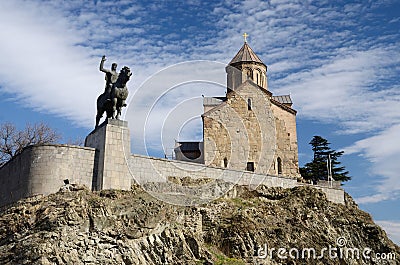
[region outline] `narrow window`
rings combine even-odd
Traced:
[[[279,175],[283,174],[282,173],[282,161],[280,157],[278,157],[277,160],[278,174]]]
[[[247,102],[248,110],[252,110],[252,102],[250,98],[248,98]]]
[[[255,172],[254,171],[254,162],[247,162],[247,166],[246,170],[249,171]]]
[[[253,79],[252,74],[252,73],[251,69],[247,69],[246,73],[247,77],[247,78],[252,80]]]
[[[224,167],[227,168],[228,164],[228,160],[225,156],[223,163],[224,163]]]
[[[263,72],[261,75],[261,87],[264,87],[265,83],[265,76]]]

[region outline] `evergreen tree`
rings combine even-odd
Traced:
[[[302,167],[300,168],[300,172],[303,177],[308,180],[316,181],[321,180],[327,180],[328,176],[328,171],[327,162],[329,158],[331,166],[332,172],[332,176],[334,180],[341,181],[347,181],[351,179],[348,171],[346,171],[344,166],[341,166],[341,163],[337,160],[343,155],[343,151],[338,152],[338,151],[333,150],[329,147],[330,143],[325,139],[320,136],[314,136],[310,143],[314,154],[312,162],[307,163]]]

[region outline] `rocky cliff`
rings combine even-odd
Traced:
[[[253,191],[242,187],[236,187],[235,196],[226,197],[198,206],[185,207],[168,204],[154,198],[139,187],[135,187],[130,191],[110,191],[92,192],[83,188],[61,191],[50,196],[25,199],[17,204],[2,210],[0,217],[0,264],[183,264],[400,264],[400,248],[390,241],[383,230],[372,221],[370,215],[360,210],[350,197],[346,196],[346,205],[335,204],[327,201],[324,193],[309,187],[297,187],[292,189],[268,188],[262,186]]]

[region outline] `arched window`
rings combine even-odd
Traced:
[[[228,164],[228,159],[225,157],[223,161],[224,167],[227,168]]]
[[[247,102],[248,110],[252,110],[252,102],[251,98],[248,98]]]
[[[256,84],[260,86],[263,86],[263,74],[261,70],[260,69],[256,69],[254,75]]]
[[[263,72],[261,75],[261,79],[260,86],[265,88],[265,75]]]
[[[249,79],[253,80],[253,74],[251,69],[247,68],[246,67],[246,71],[247,79]]]
[[[278,156],[277,161],[278,175],[281,175],[282,173],[282,161],[280,157],[279,158]]]

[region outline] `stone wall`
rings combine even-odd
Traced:
[[[57,192],[64,184],[64,180],[68,179],[70,183],[78,183],[86,186],[92,189],[94,176],[97,172],[94,172],[95,156],[95,149],[93,148],[65,145],[42,145],[40,146],[31,146],[27,148],[19,155],[0,168],[0,205],[5,205],[16,201],[22,198],[40,194],[46,195]]]
[[[20,154],[4,165],[0,169],[0,206],[6,205],[10,203],[14,202],[24,197],[31,196],[31,195],[28,191],[28,187],[29,175],[31,164],[31,158],[32,148],[27,148]]]
[[[311,186],[324,192],[325,193],[328,200],[333,202],[336,203],[344,204],[344,191],[342,188],[338,187],[332,187],[317,185],[312,185],[301,183],[297,184],[300,186]]]
[[[296,117],[295,113],[292,113],[283,109],[279,106],[271,103],[271,108],[275,118],[276,135],[276,139],[277,146],[276,153],[274,157],[274,163],[273,167],[269,173],[272,174],[278,174],[278,169],[277,162],[279,156],[282,162],[282,174],[292,176],[300,176],[299,172],[298,163],[298,151],[297,138],[296,121]]]
[[[297,186],[297,182],[294,178],[275,176],[270,176],[259,174],[255,174],[251,172],[214,167],[210,167],[200,164],[182,161],[170,160],[139,155],[131,155],[129,162],[129,167],[133,180],[139,184],[143,184],[147,182],[167,182],[169,177],[176,177],[180,178],[189,177],[195,179],[207,178],[218,179],[241,185],[258,185],[262,183],[269,186],[276,187],[291,188]]]
[[[338,203],[344,204],[344,190],[340,188],[335,188],[323,187],[316,185],[318,186],[312,186],[323,191],[326,195],[328,200],[333,202]]]
[[[261,174],[268,174],[272,175],[277,173],[274,167],[274,163],[277,151],[282,151],[278,154],[284,153],[288,156],[297,157],[297,150],[291,149],[290,140],[287,133],[284,129],[285,124],[277,117],[275,117],[270,99],[270,93],[261,89],[251,81],[246,81],[233,92],[227,94],[227,101],[207,112],[203,114],[204,142],[204,160],[206,165],[219,166],[223,163],[224,158],[228,159],[228,169],[245,170],[248,162],[254,164],[255,172]],[[297,176],[289,173],[293,171],[298,172],[297,164],[291,163],[285,163],[282,175],[291,176]],[[277,125],[280,126],[279,138],[277,138]],[[250,100],[251,108],[247,107]]]
[[[311,185],[297,182],[294,178],[280,176],[257,174],[251,172],[215,167],[210,167],[200,164],[181,161],[170,160],[139,155],[131,155],[129,162],[129,168],[131,173],[132,181],[143,185],[149,182],[158,182],[163,183],[168,182],[169,177],[175,177],[180,178],[189,177],[193,179],[201,179],[203,178],[223,180],[231,183],[253,187],[253,188],[261,184],[271,187],[291,188],[302,185],[309,186],[322,190],[326,195],[328,200],[337,203],[344,204],[344,190],[338,187],[330,187],[318,185]]]

